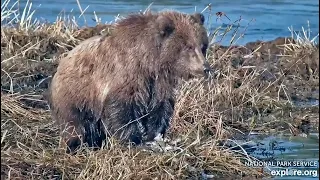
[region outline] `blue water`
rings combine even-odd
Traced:
[[[211,31],[220,26],[225,26],[233,22],[242,17],[240,32],[246,35],[236,43],[243,44],[247,42],[259,40],[271,40],[280,36],[292,36],[287,27],[293,26],[294,30],[300,31],[302,26],[307,28],[309,19],[312,37],[319,33],[319,0],[304,0],[300,1],[294,0],[245,0],[237,1],[217,0],[213,1],[207,0],[182,0],[184,1],[172,0],[155,1],[149,0],[135,0],[131,1],[127,0],[79,0],[83,10],[86,9],[84,15],[89,26],[95,24],[93,11],[101,18],[103,23],[108,22],[113,22],[118,14],[124,15],[145,10],[153,1],[152,10],[173,9],[187,13],[200,12],[210,3],[212,4],[212,13],[223,12],[230,18],[230,21],[225,16],[217,20],[215,17],[210,20],[211,27],[207,26]],[[78,18],[81,13],[76,0],[32,0],[33,5],[33,9],[37,9],[34,17],[47,20],[50,22],[54,22],[58,14],[62,12],[68,13],[72,12],[78,19],[81,26],[85,25],[83,17]],[[228,44],[231,38],[231,32],[230,35],[224,38],[223,44]],[[20,2],[20,10],[24,7],[26,0]],[[246,30],[246,26],[253,18],[256,21],[251,22]],[[210,14],[207,9],[204,13],[206,17]]]
[[[255,150],[251,155],[262,159],[270,157],[274,158],[274,163],[268,167],[268,170],[269,174],[271,170],[280,170],[284,171],[287,169],[290,171],[299,170],[303,171],[308,170],[310,174],[303,176],[291,175],[285,175],[281,176],[277,175],[272,180],[310,180],[319,178],[319,142],[318,133],[312,133],[307,137],[303,137],[297,136],[295,137],[283,135],[262,137],[250,137],[251,139],[255,139],[258,143]],[[306,167],[297,165],[298,160],[300,162],[313,163]],[[266,162],[270,162],[270,160],[262,160]]]
[[[264,171],[270,173],[278,171],[285,173],[284,171],[288,170],[292,173],[297,170],[301,170],[301,172],[308,173],[303,176],[296,175],[290,174],[273,174],[273,180],[310,180],[319,178],[319,132],[315,132],[310,134],[307,136],[292,136],[288,134],[276,133],[278,134],[271,135],[256,133],[251,133],[241,140],[236,140],[237,144],[233,142],[229,142],[234,149],[239,152],[243,152],[243,150],[238,148],[238,144],[242,146],[248,154],[260,160],[253,160],[250,165],[249,161],[245,160],[244,164],[253,168],[260,168],[264,167]],[[263,165],[262,162],[267,163]],[[301,162],[305,163],[307,164],[301,164]],[[261,164],[258,164],[259,161]],[[308,172],[304,171],[308,170]]]

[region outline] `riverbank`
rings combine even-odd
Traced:
[[[252,158],[243,151],[239,153],[222,144],[231,141],[240,134],[247,134],[253,131],[263,133],[286,132],[296,135],[308,134],[313,131],[318,132],[319,110],[319,105],[305,107],[298,104],[319,99],[319,47],[308,37],[292,35],[288,38],[281,37],[269,42],[255,42],[249,43],[244,46],[222,46],[215,44],[210,47],[208,54],[208,59],[212,67],[216,70],[212,81],[206,82],[199,80],[194,80],[183,84],[177,96],[178,100],[168,137],[172,141],[164,143],[175,149],[164,151],[160,149],[146,150],[139,148],[129,148],[121,146],[113,139],[111,145],[102,150],[94,152],[85,149],[77,155],[73,156],[68,155],[58,147],[59,141],[58,129],[53,124],[47,104],[43,97],[58,64],[59,57],[63,56],[71,49],[82,41],[95,35],[112,33],[112,25],[100,25],[88,28],[79,28],[71,21],[65,21],[61,19],[52,24],[33,24],[26,21],[14,26],[2,26],[1,31],[1,85],[1,178],[16,177],[24,179],[93,179],[113,179],[117,178],[124,179],[198,179],[202,177],[258,178],[266,174],[260,169],[245,166],[244,162]]]

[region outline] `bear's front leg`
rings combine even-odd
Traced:
[[[171,120],[174,110],[174,101],[173,99],[169,99],[164,101],[159,102],[157,106],[153,108],[149,115],[147,122],[147,136],[148,136],[147,140],[150,141],[158,140],[159,139],[164,138],[166,132],[169,127],[170,120]]]

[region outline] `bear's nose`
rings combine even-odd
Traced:
[[[209,63],[206,61],[205,62],[203,66],[204,66],[204,71],[206,78],[211,77],[213,73],[213,69],[211,68]]]

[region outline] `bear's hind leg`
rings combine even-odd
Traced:
[[[60,127],[62,128],[62,140],[65,144],[67,147],[66,153],[71,154],[73,154],[81,147],[82,143],[82,136],[80,127],[72,121],[70,122],[68,122],[64,127]]]
[[[87,143],[90,148],[93,148],[93,150],[97,150],[101,148],[102,146],[103,141],[106,139],[106,135],[105,135],[103,126],[101,120],[90,119],[86,119],[84,122],[85,133],[84,142]]]

